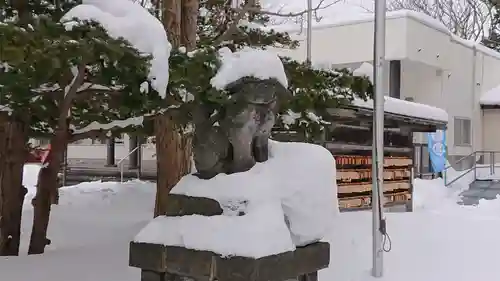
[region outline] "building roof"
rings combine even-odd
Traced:
[[[440,108],[435,107],[424,104],[413,102],[385,96],[384,111],[388,113],[417,118],[436,121],[442,123],[448,123],[448,113],[444,110]],[[373,110],[373,100],[364,101],[364,100],[357,99],[353,101],[353,106],[358,107],[365,108]]]
[[[482,94],[479,101],[482,107],[483,106],[499,106],[500,104],[500,85],[497,86],[487,91]]]
[[[398,10],[396,11],[391,11],[386,13],[386,19],[388,20],[392,19],[409,18],[437,31],[441,32],[450,37],[451,41],[462,45],[469,48],[473,48],[482,53],[500,60],[500,53],[485,46],[479,42],[463,39],[458,36],[453,34],[442,22],[423,13],[409,10]],[[318,30],[332,28],[338,26],[352,25],[374,21],[374,14],[365,10],[365,12],[351,12],[344,16],[333,18],[326,18],[318,22],[313,23],[313,29]],[[294,24],[280,24],[278,25],[265,27],[265,29],[272,29],[283,32],[300,32],[304,31],[304,27],[302,25]]]

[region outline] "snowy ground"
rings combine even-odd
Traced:
[[[140,281],[138,270],[128,267],[128,243],[151,218],[154,204],[154,185],[140,182],[130,182],[125,184],[109,183],[86,183],[62,189],[60,205],[54,207],[48,236],[54,241],[43,256],[25,256],[0,259],[0,280],[19,281]],[[415,212],[387,214],[388,230],[392,243],[392,250],[385,255],[385,281],[395,281],[492,280],[500,277],[500,268],[497,264],[500,257],[500,244],[497,239],[500,228],[500,200],[482,202],[477,208],[459,206],[455,204],[459,187],[452,189],[444,189],[441,179],[429,181],[417,180]],[[328,239],[332,245],[331,267],[320,272],[320,280],[361,281],[371,280],[368,273],[371,266],[371,214],[366,212],[340,214],[335,223],[336,227]],[[23,227],[23,252],[26,252],[32,215],[31,205],[25,204]],[[36,167],[28,166],[25,184],[32,183],[35,177]]]

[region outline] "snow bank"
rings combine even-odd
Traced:
[[[442,109],[424,104],[417,103],[394,98],[385,96],[384,111],[396,114],[415,117],[425,119],[429,119],[448,123],[448,115],[446,111]],[[373,100],[369,100],[365,101],[361,99],[356,99],[352,102],[354,106],[366,108],[373,109]]]
[[[113,38],[118,38],[122,37],[128,41],[141,52],[152,56],[151,66],[149,76],[152,86],[164,98],[166,94],[166,90],[169,78],[169,57],[172,46],[168,40],[167,35],[161,22],[152,15],[138,3],[128,0],[83,0],[81,4],[70,10],[62,19],[67,29],[71,29],[77,23],[71,20],[74,18],[81,20],[93,20],[99,22],[108,32]]]
[[[452,188],[446,187],[442,178],[436,178],[438,179],[429,180],[415,179],[414,184],[413,205],[415,211],[426,210],[434,210],[448,206],[454,208],[459,207],[457,203],[460,199],[459,194],[465,189],[461,188]],[[466,186],[468,187],[468,183]]]
[[[214,88],[221,90],[225,88],[228,85],[244,77],[253,77],[265,80],[266,79],[274,78],[282,84],[286,89],[288,86],[288,82],[283,65],[279,57],[272,52],[247,47],[234,53],[228,48],[222,48],[219,52],[222,64],[216,75],[211,79],[211,83]]]
[[[308,244],[322,239],[330,229],[338,211],[335,165],[335,160],[329,151],[320,146],[303,143],[283,143],[270,141],[270,158],[267,162],[258,164],[248,172],[229,175],[221,174],[210,180],[201,180],[191,175],[186,176],[173,188],[172,193],[211,198],[219,201],[224,210],[224,214],[220,216],[206,217],[201,216],[157,217],[136,236],[135,241],[185,247],[192,249],[212,251],[227,256],[234,255],[252,257],[256,258],[294,250],[296,246]],[[245,212],[244,216],[238,216],[238,212]]]
[[[500,200],[482,201],[477,207],[453,206],[443,206],[438,203],[439,198],[454,199],[441,191],[446,188],[436,180],[416,180],[415,196],[437,198],[431,205],[417,209],[412,213],[386,213],[389,234],[392,241],[392,250],[384,255],[384,276],[379,279],[370,278],[372,237],[372,216],[370,212],[356,212],[342,213],[334,218],[335,226],[326,237],[331,246],[331,258],[330,267],[319,272],[319,281],[345,281],[445,281],[496,280],[500,274],[498,263],[500,256],[500,245],[497,241],[500,230]],[[128,242],[152,218],[155,195],[155,184],[134,181],[126,183],[86,183],[61,189],[60,204],[53,206],[49,231],[52,242],[44,255],[25,256],[29,242],[32,217],[32,207],[23,210],[22,255],[18,257],[0,257],[0,269],[2,280],[17,281],[49,281],[68,280],[74,281],[107,280],[134,281],[140,280],[140,271],[128,266]],[[214,236],[213,232],[201,232],[207,229],[199,228],[198,232],[201,240],[204,236]],[[234,244],[233,237],[227,236],[228,242]],[[266,227],[259,222],[254,228]]]

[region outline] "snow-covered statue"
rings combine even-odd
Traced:
[[[287,98],[290,94],[287,88],[287,81],[284,75],[283,66],[278,57],[270,52],[267,56],[264,51],[246,50],[235,53],[221,51],[222,65],[218,73],[212,80],[212,84],[215,88],[226,90],[230,96],[230,104],[216,114],[217,122],[211,119],[210,113],[200,110],[195,119],[196,130],[194,140],[194,159],[198,178],[209,179],[220,173],[228,174],[247,171],[253,167],[256,162],[265,162],[268,158],[268,142],[278,111],[280,101]],[[256,55],[268,57],[268,64],[264,65],[258,64],[253,59]],[[262,69],[268,69],[263,74]],[[249,76],[253,73],[259,75]]]
[[[183,280],[188,277],[194,280],[245,281],[289,280],[317,280],[317,272],[330,264],[330,248],[328,242],[320,242],[329,232],[338,211],[336,196],[335,160],[330,152],[322,146],[307,143],[277,142],[269,139],[280,106],[291,94],[282,61],[274,52],[256,49],[245,49],[234,52],[223,49],[219,58],[221,63],[210,83],[222,96],[223,103],[202,105],[192,112],[195,125],[194,156],[197,176],[190,174],[182,177],[169,193],[166,215],[158,217],[141,230],[130,244],[129,265],[141,269],[141,281],[158,281]]]
[[[279,81],[273,78],[267,79],[259,79],[252,77],[244,77],[227,85],[225,89],[230,93],[230,105],[224,108],[224,112],[220,112],[222,118],[215,127],[207,114],[201,114],[197,121],[194,142],[194,159],[198,178],[209,179],[220,173],[228,174],[247,171],[254,166],[256,162],[263,162],[268,160],[268,140],[274,125],[280,99],[286,98],[289,92]]]

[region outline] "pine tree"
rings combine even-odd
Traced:
[[[29,250],[30,254],[43,253],[45,246],[51,242],[46,236],[51,206],[57,196],[58,188],[58,175],[68,143],[87,138],[104,137],[109,133],[109,129],[86,127],[93,122],[104,124],[114,121],[143,116],[153,110],[161,99],[158,93],[152,90],[143,92],[141,85],[147,80],[150,58],[141,54],[125,40],[110,37],[100,24],[94,22],[73,20],[71,29],[59,22],[60,15],[64,13],[65,5],[57,6],[49,2],[27,1],[19,7],[4,4],[5,24],[0,24],[0,94],[2,98],[2,104],[12,110],[12,116],[29,127],[28,133],[29,137],[43,136],[50,138],[51,148],[46,166],[40,171],[36,195],[32,202],[34,209],[34,221]],[[69,4],[62,0],[55,3]],[[27,7],[32,10],[19,10]],[[48,4],[42,7],[38,3]]]
[[[186,112],[191,112],[191,108],[197,106],[203,106],[207,103],[215,103],[213,111],[219,110],[228,100],[228,95],[210,87],[210,80],[215,74],[219,66],[217,59],[217,50],[226,46],[234,51],[248,46],[265,49],[269,47],[294,48],[298,46],[298,41],[292,40],[288,33],[277,32],[264,26],[269,22],[269,18],[261,9],[258,2],[247,1],[237,8],[231,7],[231,1],[217,0],[200,1],[200,11],[198,19],[198,39],[196,52],[186,53],[184,48],[173,50],[171,68],[170,91],[181,93],[189,92],[195,96],[192,102],[182,103],[181,107],[187,107]],[[289,80],[289,89],[295,96],[283,104],[280,116],[285,116],[287,121],[291,120],[289,115],[298,115],[292,124],[281,122],[277,125],[299,131],[310,140],[318,137],[331,118],[327,108],[336,108],[343,104],[350,104],[354,98],[366,99],[372,94],[372,85],[367,79],[355,76],[347,69],[321,69],[308,66],[305,62],[298,62],[286,57],[281,57]]]
[[[186,136],[185,128],[190,128],[194,118],[193,113],[203,106],[206,116],[217,116],[230,101],[228,93],[211,88],[210,80],[215,75],[220,64],[217,53],[219,49],[226,47],[234,51],[250,46],[256,48],[281,47],[296,48],[299,42],[292,40],[288,33],[279,33],[264,26],[271,19],[262,11],[258,1],[247,0],[239,7],[233,7],[232,1],[220,0],[202,0],[198,2],[197,34],[196,51],[191,45],[186,48],[185,43],[181,41],[183,27],[176,24],[183,15],[179,8],[181,0],[165,0],[160,10],[167,11],[162,18],[171,40],[177,48],[173,49],[170,61],[171,73],[169,85],[170,102],[166,103],[170,106],[168,122],[175,123],[178,131],[168,134],[172,137],[165,138],[166,132],[173,132],[167,123],[156,124],[157,142],[158,172],[158,181],[155,216],[163,214],[169,192],[182,176],[186,174],[190,154],[183,150],[189,148],[174,141],[173,135]],[[372,91],[370,82],[366,79],[354,76],[347,70],[324,70],[311,68],[305,63],[294,61],[288,58],[282,58],[289,80],[289,89],[295,96],[282,104],[279,121],[277,125],[287,130],[299,131],[307,139],[314,142],[330,122],[330,115],[327,110],[343,104],[348,104],[356,97],[366,99]],[[220,120],[213,118],[213,125]],[[159,135],[163,136],[160,140]]]

